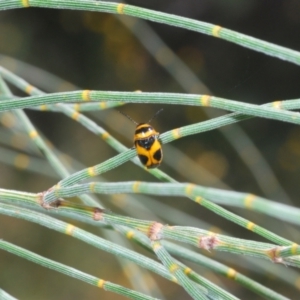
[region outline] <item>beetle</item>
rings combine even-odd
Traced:
[[[159,139],[159,134],[150,124],[151,121],[158,116],[158,114],[162,112],[163,109],[158,110],[154,116],[146,123],[138,123],[131,118],[131,117],[124,113],[119,111],[136,125],[134,137],[134,146],[136,149],[139,158],[141,162],[145,167],[149,169],[158,167],[162,163],[163,155],[161,143]]]

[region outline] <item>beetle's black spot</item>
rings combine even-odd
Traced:
[[[138,156],[140,160],[143,165],[146,165],[148,161],[148,157],[144,155],[140,155],[142,154],[138,155]]]
[[[161,149],[159,149],[154,153],[153,157],[158,161],[160,161],[162,158],[162,153]]]
[[[141,147],[147,150],[149,150],[155,141],[155,137],[151,136],[151,137],[144,139],[137,140],[136,143]]]

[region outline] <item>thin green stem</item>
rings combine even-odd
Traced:
[[[10,243],[0,239],[0,249],[4,250],[45,267],[56,271],[64,274],[73,278],[75,278],[97,287],[102,288],[106,291],[110,291],[115,293],[121,295],[128,297],[132,299],[141,300],[154,300],[155,298],[148,296],[113,283],[104,280],[93,276],[73,268],[49,259],[22,248]]]
[[[226,40],[247,48],[300,65],[300,53],[296,51],[248,36],[219,26],[200,21],[174,15],[134,6],[121,3],[115,3],[103,1],[81,0],[62,0],[7,0],[0,2],[0,10],[31,7],[38,7],[60,9],[66,9],[92,11],[96,11],[100,12],[127,15],[164,24],[181,28],[205,34]]]

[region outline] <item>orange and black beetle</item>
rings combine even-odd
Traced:
[[[137,125],[134,136],[134,145],[136,149],[139,158],[142,164],[147,168],[156,168],[161,164],[163,156],[161,144],[159,140],[159,133],[149,123],[164,109],[160,109],[147,123],[138,123],[134,121],[131,117],[122,112],[120,112]]]

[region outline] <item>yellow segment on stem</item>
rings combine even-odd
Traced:
[[[76,227],[71,224],[68,224],[66,228],[65,233],[72,236],[73,234],[73,232],[75,228]]]
[[[181,137],[180,130],[181,129],[177,128],[172,130],[172,135],[174,139],[177,139]]]
[[[251,207],[252,209],[252,205],[253,201],[256,197],[256,196],[252,194],[248,194],[245,198],[244,203],[246,208],[250,209]]]
[[[230,268],[229,268],[226,274],[228,278],[230,278],[235,279],[235,278],[237,274],[237,273],[234,269]]]
[[[202,97],[201,95],[200,102],[201,100],[201,105],[206,107],[210,106],[210,100],[211,96],[207,95],[203,95]]]
[[[88,90],[84,90],[82,93],[82,99],[85,101],[90,101],[91,100],[90,97],[90,92],[92,91]]]
[[[30,7],[29,0],[21,0],[21,2],[24,8],[25,7],[26,9],[26,7]]]
[[[256,225],[252,222],[248,222],[246,226],[247,229],[253,231],[253,230]]]
[[[29,136],[31,139],[35,139],[38,135],[38,134],[36,130],[33,130],[29,132]]]
[[[101,279],[97,282],[97,286],[100,288],[103,288],[105,283],[105,281]]]
[[[25,88],[25,92],[28,94],[32,94],[31,93],[34,88],[33,86],[29,84],[29,86],[28,84]]]
[[[131,239],[134,235],[135,233],[133,231],[129,231],[126,233],[126,237],[129,239]]]
[[[96,171],[94,167],[90,167],[89,169],[88,167],[87,173],[88,171],[88,175],[92,177],[95,176],[96,176]]]
[[[221,26],[217,25],[213,27],[212,31],[212,35],[215,37],[220,37],[220,32],[222,28]]]
[[[117,7],[117,12],[120,14],[124,14],[124,10],[125,4],[124,3],[120,3]]]

